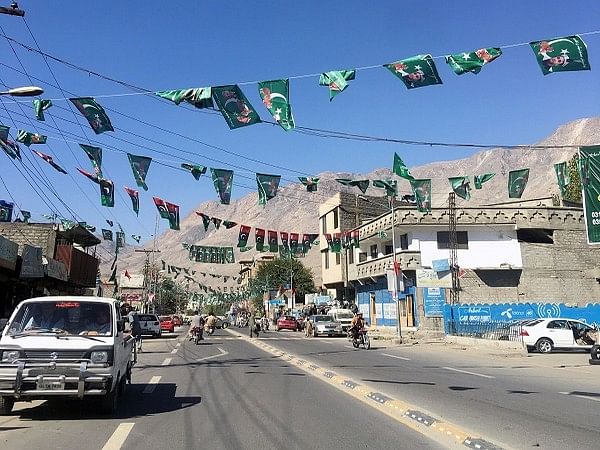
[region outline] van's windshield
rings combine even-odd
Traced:
[[[97,302],[63,301],[50,301],[28,302],[23,304],[8,327],[7,335],[11,336],[24,335],[41,335],[50,333],[64,335],[95,335],[108,336],[112,335],[112,329],[111,308],[109,304]]]
[[[354,316],[355,315],[351,312],[347,311],[341,311],[336,313],[336,317],[339,319],[352,319]]]

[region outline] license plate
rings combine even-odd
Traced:
[[[37,380],[37,390],[64,390],[65,386],[65,381],[60,379],[47,379],[41,378]]]

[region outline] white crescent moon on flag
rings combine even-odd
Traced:
[[[571,45],[575,45],[575,44],[572,40],[565,38],[561,38],[559,39],[548,41],[549,44],[552,45],[556,43],[563,42],[567,42],[571,44]]]
[[[235,103],[236,103],[236,108],[237,106],[238,99],[236,98],[231,98],[227,100],[224,104],[224,108],[227,108],[228,104],[232,102]]]
[[[271,93],[270,95],[271,99],[277,98],[281,98],[282,99],[287,103],[288,103],[288,101],[286,97],[282,94],[278,93]]]

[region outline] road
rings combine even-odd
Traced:
[[[224,449],[393,448],[445,448],[450,446],[437,436],[429,436],[417,427],[400,423],[395,418],[332,386],[248,340],[219,329],[216,334],[197,346],[186,340],[183,333],[160,339],[145,340],[143,352],[133,373],[133,381],[122,400],[117,414],[110,418],[98,415],[93,405],[72,401],[17,403],[13,415],[0,418],[0,447],[14,450],[43,448],[62,449],[151,449],[158,448],[181,449],[204,448]],[[321,343],[322,350],[330,349],[331,344]],[[320,344],[311,341],[306,343],[312,348]],[[288,341],[276,341],[287,346]]]

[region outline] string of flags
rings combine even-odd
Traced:
[[[358,248],[359,246],[359,230],[351,230],[353,231],[348,231],[333,233],[325,233],[324,236],[326,241],[328,245],[328,251],[336,253],[340,253],[342,249],[349,249],[353,247]]]
[[[255,228],[255,247],[257,251],[279,253],[281,257],[288,257],[296,255],[308,253],[312,245],[318,244],[318,234],[312,234],[308,233],[302,234],[302,241],[300,241],[300,233],[293,233],[271,230],[266,230],[262,228]],[[245,225],[240,225],[237,247],[243,252],[252,249],[247,244],[252,227]],[[268,242],[264,242],[268,236]],[[278,243],[280,238],[281,244]]]

